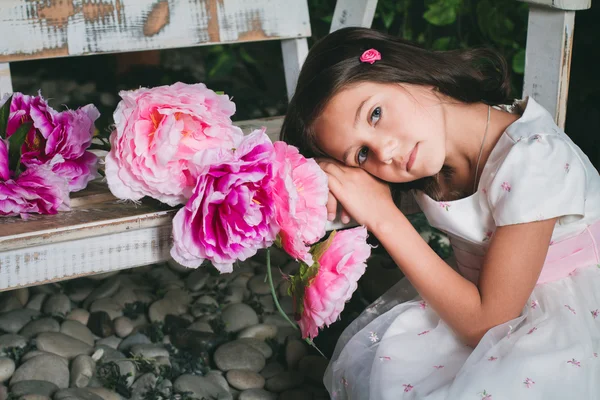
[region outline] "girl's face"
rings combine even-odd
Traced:
[[[440,100],[430,87],[414,85],[385,84],[364,82],[342,90],[332,98],[315,124],[316,138],[319,148],[333,158],[349,166],[361,167],[371,174],[387,182],[400,183],[408,182],[437,174],[444,164],[446,152],[446,137],[444,112]]]

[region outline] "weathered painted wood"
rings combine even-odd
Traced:
[[[591,6],[591,0],[520,0],[528,3],[540,5],[549,7],[557,9],[573,11],[589,9]]]
[[[8,63],[0,63],[0,99],[7,93],[12,93],[12,83],[11,78],[10,67]]]
[[[530,5],[526,51],[526,58],[523,91],[523,96],[531,96],[549,111],[554,117],[557,124],[563,129],[565,124],[572,52],[575,17],[575,11],[565,11]]]
[[[192,0],[11,0],[0,2],[0,62],[104,53],[173,48],[221,43],[307,37],[311,35],[307,1],[302,0]]]
[[[281,45],[283,58],[287,92],[289,100],[291,100],[295,90],[301,67],[308,53],[308,44],[306,38],[302,38],[300,39],[290,39],[281,41]]]
[[[330,29],[330,32],[346,27],[354,26],[357,27],[371,27],[377,4],[377,0],[337,0]]]

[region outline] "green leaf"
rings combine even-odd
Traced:
[[[428,10],[423,14],[423,18],[432,25],[441,26],[449,25],[455,22],[457,17],[457,11],[461,4],[462,0],[439,0],[435,2],[428,4]]]
[[[442,37],[435,40],[432,45],[432,49],[441,51],[448,50],[450,47],[451,42],[452,38],[450,37]]]
[[[513,56],[512,63],[512,68],[515,73],[522,74],[524,73],[525,61],[525,56],[526,54],[525,49],[521,49]]]
[[[385,28],[388,29],[390,28],[394,21],[395,15],[396,14],[392,11],[393,12],[384,12],[382,16]]]
[[[33,123],[31,122],[26,122],[19,126],[19,127],[9,138],[9,169],[15,172],[15,176],[18,175],[18,171],[20,164],[21,153],[21,149],[26,139],[26,136],[30,129]]]
[[[11,95],[6,101],[0,109],[0,138],[5,139],[6,137],[6,130],[8,125],[8,121],[10,112],[10,106],[12,101],[13,95]]]
[[[330,234],[328,238],[324,241],[315,245],[311,248],[310,253],[312,254],[314,262],[318,262],[321,257],[330,246],[336,234],[335,230],[330,233]]]

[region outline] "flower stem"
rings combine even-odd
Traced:
[[[299,329],[296,323],[292,322],[287,315],[283,310],[279,303],[274,286],[272,278],[271,265],[270,253],[270,249],[268,248],[266,249],[267,255],[266,259],[267,269],[267,276],[268,280],[275,306],[283,317],[297,330]],[[323,353],[314,343],[308,336],[305,340],[307,344],[308,344],[314,348],[325,358],[327,358]]]

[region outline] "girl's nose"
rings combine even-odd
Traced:
[[[392,163],[397,151],[398,145],[398,141],[394,138],[390,138],[386,140],[382,140],[375,150],[376,156],[380,162],[388,165]]]

